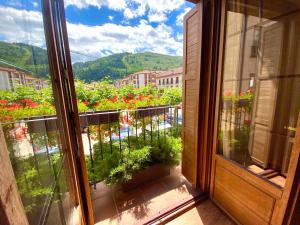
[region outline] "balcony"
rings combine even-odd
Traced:
[[[134,110],[116,110],[89,112],[80,114],[80,122],[89,183],[92,196],[95,222],[99,224],[113,223],[118,224],[132,224],[149,222],[158,217],[168,213],[170,209],[190,201],[201,194],[200,190],[195,190],[181,173],[180,159],[181,155],[181,106],[160,106],[158,107],[147,107]],[[63,208],[68,194],[63,190],[64,183],[58,179],[63,172],[62,167],[66,157],[61,157],[61,149],[60,144],[62,140],[57,128],[57,118],[53,116],[27,118],[17,122],[2,123],[12,160],[18,168],[14,168],[22,199],[30,222],[34,224],[44,218],[48,217],[52,208]],[[34,182],[39,179],[39,183]],[[43,187],[48,187],[46,191]]]

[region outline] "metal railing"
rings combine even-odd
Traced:
[[[168,135],[179,135],[181,122],[181,106],[157,106],[155,107],[145,107],[132,110],[117,110],[99,111],[80,113],[80,122],[85,154],[89,159],[91,164],[90,171],[92,178],[88,181],[93,185],[100,181],[94,178],[95,169],[94,160],[94,145],[97,144],[100,148],[101,159],[105,157],[103,153],[104,149],[108,147],[111,154],[117,145],[119,152],[126,148],[132,149],[132,138],[142,140],[143,143],[151,145],[154,141],[158,141]],[[27,118],[17,122],[2,123],[3,128],[7,130],[10,141],[14,142],[11,146],[16,157],[20,158],[33,157],[38,171],[38,160],[35,160],[39,154],[45,154],[50,163],[50,155],[57,153],[62,154],[61,150],[60,137],[57,126],[57,116],[45,116],[43,117],[35,117]],[[21,148],[15,145],[23,146]]]

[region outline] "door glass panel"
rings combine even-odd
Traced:
[[[223,64],[222,93],[220,112],[218,153],[231,160],[236,162],[250,171],[279,186],[284,187],[289,165],[290,155],[294,140],[296,126],[300,105],[300,45],[299,41],[300,35],[300,3],[295,1],[247,1],[246,5],[244,1],[227,1],[226,7],[225,46],[225,51]]]
[[[49,68],[41,5],[43,1],[0,1],[0,10],[1,14],[0,23],[0,122],[6,138],[6,142],[20,195],[30,225],[41,224],[71,224],[74,202],[71,197],[72,196],[68,175],[67,158],[61,145],[63,134],[60,130],[60,124],[56,116],[56,110],[59,105],[54,102],[52,89],[51,74],[49,74]]]

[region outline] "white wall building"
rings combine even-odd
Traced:
[[[47,82],[45,80],[38,78],[32,76],[25,73],[12,68],[2,67],[0,67],[0,90],[12,90],[16,87],[20,85],[27,86],[31,86],[35,88],[37,90],[39,90],[44,87],[47,86]]]
[[[159,73],[156,77],[156,85],[158,88],[171,87],[182,87],[182,75],[183,71],[182,67],[166,71]]]

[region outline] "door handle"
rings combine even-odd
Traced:
[[[294,127],[288,126],[284,126],[284,129],[287,129],[288,131],[292,131],[296,132],[296,128]]]

